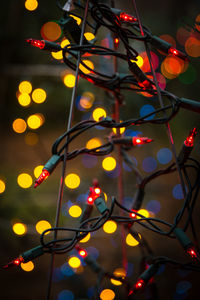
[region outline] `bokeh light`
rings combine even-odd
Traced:
[[[113,300],[115,298],[115,294],[113,290],[109,289],[103,289],[105,290],[101,291],[100,295],[100,299],[103,300]]]
[[[150,215],[148,211],[149,210],[143,209],[141,209],[136,212],[141,215],[143,216],[139,217],[141,216],[137,216],[137,219],[144,218],[148,218]]]
[[[75,21],[76,19],[77,24],[80,25],[82,21],[81,18],[77,17],[78,16],[72,15],[71,14],[68,16],[72,17]]]
[[[33,146],[37,144],[39,140],[38,136],[37,134],[32,132],[28,132],[25,136],[25,143],[30,146]]]
[[[142,167],[144,171],[148,173],[149,172],[153,172],[157,167],[157,160],[156,162],[155,158],[151,157],[147,157],[143,160],[142,164]]]
[[[29,95],[30,94],[22,93],[24,94],[20,94],[18,97],[18,101],[20,105],[25,107],[29,105],[31,103],[31,99]]]
[[[0,194],[4,192],[6,187],[5,182],[4,181],[0,179]]]
[[[183,199],[184,198],[183,189],[182,191],[182,186],[179,184],[178,184],[174,186],[172,192],[174,198],[179,199]]]
[[[134,62],[138,65],[139,68],[140,66],[140,69],[143,65],[144,61],[142,57],[142,55],[141,57],[140,55],[136,57],[137,61]]]
[[[189,37],[185,43],[185,50],[188,55],[192,57],[199,57],[200,55],[200,40],[195,37],[191,36],[192,37]]]
[[[80,216],[82,213],[82,208],[81,210],[80,206],[76,205],[72,205],[69,209],[69,215],[74,218],[76,218],[80,217]]]
[[[169,163],[172,159],[172,153],[170,149],[168,148],[164,148],[160,149],[157,153],[157,157],[158,161],[162,164],[166,164]]]
[[[126,275],[126,273],[125,269],[121,268],[117,268],[113,273],[115,276],[120,278],[124,279]],[[118,280],[114,279],[112,279],[110,280],[112,284],[117,286],[122,285],[122,282]]]
[[[79,187],[80,183],[80,178],[77,174],[73,173],[68,174],[65,178],[65,184],[68,188],[73,189],[75,189]]]
[[[160,211],[161,207],[161,205],[159,201],[155,200],[152,200],[148,202],[146,206],[146,209],[150,212],[154,214],[156,214]]]
[[[93,70],[94,69],[94,65],[92,61],[86,60],[82,60],[82,64],[79,65],[79,69],[85,74],[88,74],[92,72],[84,66],[83,63],[89,68]]]
[[[91,235],[89,232],[84,238],[79,241],[79,243],[85,243],[89,241],[91,237]]]
[[[16,133],[21,133],[25,132],[25,131],[27,127],[26,123],[23,119],[19,118],[17,118],[17,119],[13,121],[12,125],[13,129]]]
[[[121,127],[120,129],[119,127],[120,134],[123,134],[126,128],[125,127]],[[116,128],[112,128],[113,133],[116,134],[117,134],[117,129]],[[120,123],[122,122],[121,120]]]
[[[151,70],[148,58],[146,52],[141,52],[143,53],[140,53],[141,58],[143,59],[143,63],[141,67],[142,71],[145,73],[150,72]],[[154,70],[156,70],[158,68],[159,64],[159,59],[157,55],[153,52],[151,50],[151,59]]]
[[[138,245],[140,243],[129,233],[126,237],[126,244],[132,247],[134,247]]]
[[[53,52],[51,52],[52,57],[58,60],[64,59],[63,58],[62,50],[59,51]],[[67,39],[63,39],[60,45],[61,45],[62,49],[63,48],[69,44],[70,44],[69,40]],[[67,56],[68,54],[66,53],[65,55]]]
[[[111,222],[110,220],[106,222],[103,226],[104,233],[105,232],[109,234],[112,234],[113,233],[117,230],[117,226],[116,222],[112,221]]]
[[[65,85],[66,86],[70,88],[73,88],[75,84],[75,76],[72,74],[66,74],[63,79],[63,81]]]
[[[45,166],[43,165],[39,165],[35,167],[34,170],[34,176],[37,178],[41,175],[43,167]]]
[[[43,39],[51,41],[56,41],[61,36],[62,32],[62,31],[58,23],[53,21],[51,21],[46,23],[42,26],[41,31],[41,35]]]
[[[144,105],[143,105],[140,110],[140,116],[143,117],[146,115],[151,113],[155,111],[155,109],[152,105],[148,104]],[[155,114],[152,114],[152,115],[144,119],[145,120],[150,120],[154,118],[155,116]]]
[[[81,97],[79,102],[80,106],[84,109],[90,109],[92,106],[94,102],[95,98],[94,94],[90,92],[84,92]]]
[[[36,89],[32,92],[32,99],[34,102],[39,104],[44,102],[46,99],[46,93],[44,89],[38,88]]]
[[[78,257],[74,256],[73,256],[69,258],[68,262],[69,266],[73,268],[77,268],[80,267],[81,263],[81,261]]]
[[[38,1],[36,0],[26,0],[25,3],[25,8],[30,11],[33,11],[37,9],[38,5]]]
[[[93,40],[95,37],[95,35],[94,34],[90,32],[85,32],[87,33],[84,33],[85,38],[89,41]]]
[[[20,93],[30,94],[32,90],[32,84],[28,81],[24,81],[20,82],[20,83],[18,88]]]
[[[180,295],[182,295],[186,293],[192,286],[192,284],[188,281],[181,281],[177,283],[176,288],[176,293]]]
[[[20,173],[22,174],[19,174],[17,178],[17,182],[20,187],[25,189],[31,187],[31,186],[33,182],[32,178],[29,174],[25,173]]]
[[[101,140],[97,138],[93,138],[89,140],[86,144],[86,148],[89,149],[96,148],[102,145]]]
[[[37,222],[35,227],[37,232],[40,234],[42,234],[42,232],[46,230],[51,228],[51,224],[47,221],[45,220],[41,220]],[[47,233],[44,234],[46,235],[50,233],[51,232],[47,232]]]
[[[116,162],[115,158],[114,158],[110,156],[111,157],[107,157],[103,159],[102,164],[103,169],[107,171],[111,171],[115,169],[116,167]]]
[[[66,290],[62,290],[58,295],[58,296],[57,300],[73,300],[75,299],[74,297],[74,293],[73,295],[72,291]]]
[[[200,14],[198,15],[197,16],[195,20],[195,25],[196,29],[200,32],[200,24],[199,26],[200,22]]]
[[[96,122],[98,122],[100,118],[105,117],[106,117],[106,111],[102,108],[99,107],[95,109],[92,114],[93,118]]]
[[[42,126],[42,125],[44,121],[44,116],[41,114],[32,114],[34,115],[30,115],[27,119],[27,123],[29,127],[29,128],[33,129],[37,129]]]
[[[26,263],[21,263],[21,265],[20,265],[23,270],[27,272],[29,272],[33,270],[34,268],[34,263],[31,261],[30,261]]]
[[[27,232],[27,228],[25,224],[21,223],[15,223],[12,227],[13,230],[15,234],[19,235],[23,235]]]
[[[179,29],[177,31],[176,38],[179,43],[183,46],[185,45],[186,40],[190,37],[190,33],[187,29],[183,27],[179,27]]]

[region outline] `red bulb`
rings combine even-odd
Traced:
[[[172,47],[170,49],[169,47],[168,53],[178,57],[181,59],[186,60],[188,60],[188,58],[186,54]]]
[[[47,170],[44,169],[39,177],[36,179],[34,187],[35,188],[39,185],[46,179],[47,179],[50,174]]]
[[[196,252],[194,248],[191,247],[187,249],[187,253],[193,258],[194,258],[198,259],[196,258],[198,257]]]
[[[126,12],[122,12],[121,14],[120,12],[120,20],[123,21],[133,23],[133,22],[137,22],[137,19],[134,17],[130,15],[125,13]]]
[[[45,44],[44,40],[29,39],[25,40],[31,45],[37,47],[41,49],[44,49],[45,45]]]
[[[95,188],[94,190],[96,194],[100,194],[101,192],[100,188]]]
[[[134,211],[130,213],[129,216],[134,219],[136,218],[136,213]]]
[[[137,145],[149,143],[153,141],[154,140],[146,137],[134,137],[133,136],[132,141],[133,146],[137,146]]]
[[[136,290],[141,289],[144,287],[145,283],[143,279],[139,279],[136,283],[134,287]]]
[[[79,255],[82,257],[86,257],[87,256],[87,252],[85,250],[81,249],[79,252]]]
[[[193,147],[194,143],[194,139],[197,134],[197,131],[195,127],[190,133],[189,135],[184,142],[185,146],[189,147]]]
[[[87,199],[87,201],[89,204],[93,204],[94,200],[90,195]]]
[[[119,44],[119,39],[117,38],[114,39],[114,44],[117,45]]]
[[[142,143],[141,139],[138,138],[135,140],[136,144],[141,144]]]

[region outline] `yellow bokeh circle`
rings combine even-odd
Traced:
[[[28,81],[24,81],[20,82],[20,83],[18,88],[20,93],[23,93],[30,94],[32,90],[32,84]]]
[[[79,241],[81,243],[85,243],[90,240],[91,236],[91,235],[89,232],[84,238]]]
[[[25,224],[21,223],[15,223],[12,227],[13,230],[15,234],[19,235],[23,235],[27,232],[27,228]]]
[[[116,165],[116,160],[112,157],[106,157],[102,162],[102,166],[104,170],[109,171],[111,171],[115,169]]]
[[[85,32],[87,33],[84,33],[85,38],[89,41],[93,40],[95,37],[95,35],[94,34],[90,32]]]
[[[68,74],[64,76],[63,81],[65,85],[66,86],[70,88],[74,87],[75,83],[75,76],[72,74]]]
[[[98,107],[100,108],[96,108],[93,112],[92,115],[94,120],[98,122],[100,118],[105,117],[106,117],[106,111],[102,108]]]
[[[77,174],[73,173],[68,174],[65,178],[65,184],[68,188],[73,189],[78,188],[80,184],[80,178]]]
[[[140,243],[129,233],[126,237],[126,244],[133,247],[138,245]]]
[[[82,21],[81,18],[78,17],[70,14],[69,16],[72,17],[75,21],[76,19],[77,24],[80,25]]]
[[[73,268],[77,268],[80,267],[81,263],[80,259],[78,257],[74,256],[73,256],[69,258],[68,262],[69,266]]]
[[[137,219],[144,218],[148,218],[150,214],[149,213],[148,211],[144,209],[141,209],[136,212],[141,215],[142,215],[142,217],[138,216],[137,215]]]
[[[104,233],[105,232],[109,234],[112,234],[113,233],[117,230],[117,226],[116,222],[110,220],[106,222],[103,226]]]
[[[105,289],[101,292],[100,297],[100,299],[103,300],[113,300],[115,298],[115,294],[113,290],[109,289]]]
[[[18,97],[18,101],[20,105],[25,107],[29,105],[31,103],[31,99],[29,95],[30,94],[24,93],[22,95],[21,93]]]
[[[33,11],[37,9],[38,5],[38,1],[36,0],[26,0],[25,3],[25,8],[30,11]]]
[[[89,68],[93,70],[94,69],[94,65],[92,61],[86,60],[81,61]],[[79,68],[83,73],[88,74],[91,72],[90,70],[86,68],[83,64],[80,64]]]
[[[39,104],[44,102],[46,99],[46,93],[44,89],[38,88],[36,89],[32,92],[32,98],[34,102]]]
[[[69,209],[69,215],[74,218],[78,218],[82,213],[82,209],[77,205],[72,205]]]
[[[25,131],[27,127],[26,123],[23,119],[19,118],[15,120],[14,120],[12,124],[13,130],[17,133],[21,133],[25,132]]]
[[[42,220],[38,221],[35,227],[37,232],[40,234],[44,231],[51,228],[51,224],[47,221],[45,220]],[[46,233],[44,234],[46,235],[50,233],[50,231]]]
[[[121,268],[117,268],[113,273],[115,276],[120,278],[124,279],[126,275],[126,273],[125,269]],[[118,280],[114,279],[111,278],[111,283],[117,286],[122,285],[122,282]]]
[[[86,144],[86,148],[89,149],[96,148],[102,145],[101,141],[99,141],[101,140],[97,138],[93,138],[89,140]]]
[[[31,261],[30,261],[26,263],[21,263],[21,267],[24,271],[29,272],[33,270],[34,268],[34,263]]]
[[[0,193],[3,193],[5,190],[5,186],[6,188],[5,183],[4,181],[0,179]]]
[[[37,129],[42,126],[44,119],[43,120],[43,115],[41,114],[32,114],[34,115],[30,115],[27,120],[27,125],[28,123],[29,128],[33,129]]]
[[[33,182],[32,178],[29,174],[25,173],[20,173],[22,174],[18,175],[17,180],[17,182],[20,187],[25,189],[30,187],[31,186]]]
[[[34,168],[34,176],[37,178],[41,175],[43,167],[45,166],[42,165],[38,165],[38,166]]]

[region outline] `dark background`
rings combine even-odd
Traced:
[[[16,179],[18,174],[23,171],[31,173],[36,165],[44,164],[50,156],[51,145],[57,137],[65,131],[67,122],[71,93],[71,89],[65,87],[60,77],[56,67],[65,68],[61,63],[57,62],[46,52],[30,47],[25,43],[25,39],[31,37],[40,38],[40,28],[45,22],[59,19],[62,14],[56,6],[55,1],[39,1],[38,9],[31,13],[24,8],[24,1],[8,1],[1,3],[1,57],[2,61],[0,70],[1,78],[0,84],[1,96],[0,104],[1,124],[1,154],[0,177],[6,181],[6,191],[0,195],[0,238],[1,242],[0,259],[1,266],[16,257],[22,252],[39,244],[39,237],[34,230],[34,224],[41,219],[46,219],[53,224],[55,215],[60,172],[60,166],[48,180],[36,190],[32,188],[25,190],[18,187]],[[199,1],[144,1],[138,1],[138,8],[144,23],[155,35],[168,34],[175,38],[178,28],[186,23],[194,26],[194,21],[200,10]],[[17,267],[12,269],[0,271],[1,291],[1,299],[19,299],[24,300],[45,299],[50,258],[47,254],[34,261],[35,269],[29,273],[24,271]],[[34,104],[27,108],[20,107],[17,101],[16,94],[19,83],[23,80],[30,80],[34,88],[41,87],[47,91],[47,101],[40,105],[39,109],[44,115],[47,122],[37,131],[39,138],[38,144],[32,147],[25,144],[24,139],[25,134],[17,134],[12,129],[12,121],[19,116],[26,118],[29,114],[38,112],[38,106]],[[181,299],[197,299],[199,288],[199,273],[185,272],[167,266],[156,280],[160,300]],[[81,185],[77,190],[71,191],[65,188],[64,195],[64,204],[68,201],[75,203],[78,194],[86,194],[94,176],[98,178],[102,188],[108,196],[117,195],[116,187],[118,178],[111,178],[106,175],[101,166],[102,158],[98,158],[98,162],[95,168],[89,170],[83,166],[80,156],[69,162],[67,172],[79,172],[81,179]],[[159,178],[147,188],[144,204],[144,209],[148,201],[155,199],[161,203],[161,209],[157,216],[171,222],[184,200],[172,198],[172,189],[178,182],[177,174]],[[101,230],[94,235],[87,245],[98,249],[99,253],[98,261],[103,267],[111,272],[117,267],[121,267],[120,229],[111,238]],[[96,277],[89,268],[85,267],[81,274],[61,278],[54,276],[52,299],[59,299],[58,294],[64,289],[73,291],[75,299],[93,299],[88,296],[88,289],[95,286]],[[165,126],[155,126],[147,124],[135,129],[142,132],[144,136],[154,137],[155,142],[146,147],[132,150],[131,154],[137,159],[139,169],[143,175],[147,175],[142,168],[142,160],[149,155],[155,158],[159,148],[170,147]],[[173,240],[154,234],[142,229],[141,232],[149,242],[156,255],[164,255],[182,261],[188,261],[181,247]],[[178,151],[191,128],[199,126],[199,115],[182,109],[171,123],[176,148]],[[176,95],[197,100],[199,99],[199,58],[191,58],[191,63],[196,71],[196,78],[192,84],[182,84],[178,78],[167,80],[167,89]],[[121,110],[121,119],[124,120],[138,116],[140,107],[150,101],[155,107],[159,107],[157,100],[150,100],[142,96],[131,93],[126,93],[125,104]],[[99,104],[104,106],[110,115],[112,111],[110,105],[103,92],[81,79],[78,90],[78,96],[85,91],[92,91],[95,95],[95,101],[94,106],[91,110]],[[137,247],[127,247],[128,261],[133,274],[128,278],[134,282],[139,274],[140,252]],[[134,174],[124,171],[124,188],[126,197],[133,198],[136,183]],[[28,225],[28,233],[22,237],[16,236],[12,230],[12,222],[18,218]],[[72,149],[84,145],[87,140],[97,135],[103,137],[109,134],[108,129],[103,132],[93,130],[82,137],[81,141],[74,142]],[[107,279],[103,283],[103,288],[112,288],[116,294],[116,299],[123,299],[123,287],[114,286]],[[132,1],[118,1],[116,7],[124,8],[128,12],[133,13]],[[190,287],[187,292],[177,293],[177,287],[180,282],[190,282]],[[61,224],[72,226],[77,223],[69,216],[61,216]],[[194,223],[199,236],[199,203],[194,212]],[[56,267],[59,274],[59,267],[66,261],[68,254],[56,257]],[[73,123],[79,122],[86,113],[75,110]],[[193,154],[199,159],[199,134]],[[145,295],[140,294],[135,299],[145,299]],[[160,64],[164,57],[160,56]],[[102,37],[105,32],[101,31]],[[177,43],[183,51],[182,46]],[[163,166],[158,164],[157,168]]]

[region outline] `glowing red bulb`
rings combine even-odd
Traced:
[[[142,140],[141,142],[141,139],[137,138],[136,141],[137,144],[141,144]]]
[[[117,45],[119,44],[119,39],[117,38],[114,39],[114,44]]]
[[[188,60],[188,58],[186,54],[172,47],[170,49],[169,47],[168,53],[178,57],[181,59],[186,60]]]
[[[36,179],[34,187],[35,188],[39,185],[46,179],[47,179],[50,174],[47,170],[43,170],[40,176]]]
[[[41,49],[44,49],[45,45],[45,44],[44,40],[29,39],[27,39],[26,42],[35,47],[37,47]]]
[[[187,248],[187,253],[193,258],[197,258],[197,254],[194,248],[189,248],[188,250]]]
[[[136,290],[140,289],[144,287],[145,283],[143,279],[139,279],[136,283],[134,287]]]
[[[133,210],[133,212],[131,212],[129,216],[134,219],[136,218],[136,214]]]
[[[82,257],[86,257],[87,256],[87,252],[85,250],[81,249],[79,252],[79,255]]]
[[[93,198],[89,196],[87,199],[87,201],[90,205],[91,204],[95,201],[94,200]]]
[[[130,15],[125,13],[126,12],[122,12],[120,15],[120,20],[123,21],[128,22],[126,21],[131,22],[135,22],[138,20],[136,18]]]
[[[189,147],[193,147],[194,143],[194,139],[197,134],[197,131],[195,127],[190,133],[189,135],[184,142],[185,146]]]
[[[16,259],[12,262],[16,265],[19,265],[20,263],[20,259]]]
[[[100,188],[95,188],[95,190],[94,190],[96,194],[100,194],[101,192]]]

